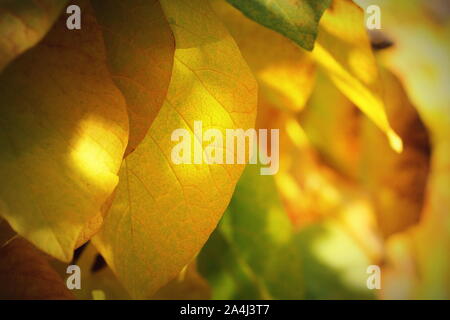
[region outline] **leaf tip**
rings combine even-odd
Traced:
[[[387,136],[391,147],[394,151],[400,154],[403,150],[403,142],[401,138],[392,130],[388,130],[387,132]]]

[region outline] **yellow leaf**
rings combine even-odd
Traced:
[[[364,15],[361,9],[349,0],[334,0],[321,19],[319,29],[319,35],[312,55],[327,73],[339,89],[369,117],[387,136],[393,149],[400,153],[402,149],[402,141],[390,126],[384,108],[384,104],[380,95],[379,78],[375,59],[371,50],[371,46],[365,28]]]
[[[65,283],[49,263],[46,256],[34,247],[23,238],[17,237],[0,247],[0,299],[24,299],[28,300],[49,299],[74,299],[73,295],[67,288]]]
[[[116,197],[99,234],[92,239],[94,243],[118,277],[134,298],[148,298],[159,288],[177,275],[194,257],[206,241],[225,209],[244,166],[240,165],[199,164],[191,165],[174,165],[171,160],[171,150],[175,143],[170,140],[173,130],[180,128],[192,130],[194,121],[203,120],[203,128],[217,128],[224,134],[226,128],[249,128],[254,126],[256,107],[256,84],[236,45],[205,0],[185,1],[163,0],[161,5],[175,36],[176,47],[172,77],[166,100],[143,141],[126,159],[122,167]]]
[[[145,136],[163,103],[166,96],[172,70],[175,45],[172,32],[157,0],[133,0],[124,2],[120,0],[94,0],[93,4],[96,16],[103,31],[108,59],[108,65],[115,83],[122,92],[125,98],[130,122],[130,133],[128,145],[125,155],[133,151]]]
[[[105,213],[102,209],[101,211],[89,220],[81,231],[77,239],[75,246],[75,248],[78,248],[84,244],[92,238],[100,229],[103,223],[103,218]]]
[[[387,114],[393,127],[404,143],[404,150],[400,155],[391,149],[381,133],[368,119],[362,119],[361,126],[361,159],[360,174],[364,184],[372,195],[380,229],[385,236],[402,231],[418,222],[421,214],[425,195],[430,163],[430,143],[428,133],[421,119],[409,100],[400,82],[394,75],[381,67],[381,77]]]
[[[98,270],[94,267],[99,259],[101,259],[95,247],[91,244],[87,244],[76,262],[81,271],[82,277],[81,289],[74,292],[77,299],[84,300],[95,300],[99,297],[103,296],[106,300],[129,299],[129,296],[110,268],[105,265]],[[68,265],[60,264],[57,267],[64,273]]]
[[[2,1],[0,5],[0,71],[16,57],[35,45],[43,38],[57,18],[60,12],[63,8],[66,2],[65,0],[43,0],[39,1],[27,0],[19,1]]]
[[[82,276],[82,282],[81,289],[73,291],[76,298],[83,300],[117,300],[130,299],[129,295],[112,271],[104,262],[98,252],[92,244],[88,243],[75,263],[79,266]],[[173,279],[155,293],[150,299],[155,300],[174,300],[210,299],[210,289],[208,283],[197,271],[195,259],[193,262],[183,268],[181,272]],[[53,262],[54,267],[63,278],[67,276],[66,271],[68,264],[57,262]]]
[[[159,289],[151,298],[153,300],[206,300],[211,298],[211,291],[208,283],[197,271],[196,260],[191,263],[184,268],[183,268],[179,275],[165,286]]]
[[[357,165],[360,155],[360,131],[361,113],[356,107],[334,84],[323,72],[318,72],[316,85],[305,109],[300,116],[300,123],[304,129],[307,136],[322,157],[334,168],[350,177],[354,178],[358,175]]]
[[[391,50],[387,50],[381,57],[384,64],[400,78],[410,99],[430,132],[432,149],[430,167],[422,216],[419,224],[392,240],[389,248],[392,258],[386,262],[392,274],[392,280],[383,297],[401,296],[404,298],[435,299],[448,299],[450,295],[450,215],[450,145],[449,141],[450,131],[450,94],[448,88],[450,69],[449,57],[450,53],[450,25],[447,20],[441,21],[437,19],[439,11],[432,15],[431,1],[405,0],[392,1],[376,0],[375,4],[379,5],[383,13],[383,27],[396,45]],[[413,270],[407,273],[409,277],[405,278],[405,264],[412,262]],[[400,255],[395,249],[405,243],[410,243],[409,247],[404,244]],[[401,293],[394,289],[403,284],[406,289]],[[361,4],[367,2],[359,0]],[[404,263],[397,263],[398,259]]]
[[[161,8],[157,0],[131,0],[126,3],[117,0],[109,1],[92,1],[98,22],[103,31],[108,65],[112,78],[124,96],[126,102],[129,121],[129,138],[125,157],[135,149],[145,136],[153,121],[161,107],[166,96],[172,70],[173,58],[175,47],[173,35],[167,21],[162,14]],[[90,239],[101,228],[103,221],[103,216],[107,213],[106,209],[91,219],[81,233],[76,246],[78,247]]]
[[[118,181],[117,175],[127,143],[128,121],[124,99],[110,78],[105,62],[105,53],[100,32],[92,15],[87,14],[89,7],[84,8],[83,32],[67,32],[64,16],[40,44],[21,56],[4,70],[0,77],[1,114],[0,123],[0,180],[4,182],[0,187],[0,215],[8,221],[13,229],[44,251],[64,261],[70,261],[74,248],[82,230],[90,220],[100,213],[100,208],[113,191]]]
[[[294,111],[298,111],[302,109],[313,89],[315,68],[313,59],[302,49],[285,37],[278,33],[262,26],[246,17],[239,11],[224,1],[214,0],[213,7],[225,24],[238,45],[245,59],[254,73],[259,85],[260,91],[259,104],[270,104],[279,108]]]

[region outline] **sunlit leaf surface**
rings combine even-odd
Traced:
[[[117,0],[109,1],[96,0],[92,2],[95,9],[95,14],[104,33],[108,64],[114,81],[125,97],[130,124],[130,133],[126,155],[133,151],[145,136],[153,121],[161,107],[166,96],[169,83],[171,77],[175,44],[169,25],[164,16],[157,0],[133,0],[125,2]]]
[[[128,131],[128,120],[124,99],[109,77],[105,61],[105,50],[102,44],[100,31],[92,17],[86,14],[84,18],[85,33],[66,33],[65,19],[61,19],[56,26],[39,45],[22,55],[4,70],[0,77],[1,114],[0,121],[0,178],[3,182],[0,187],[0,213],[20,235],[24,236],[39,248],[60,259],[69,261],[81,231],[88,222],[99,213],[102,205],[112,192],[118,181],[117,175],[127,143]]]
[[[350,0],[335,0],[321,19],[317,43],[312,55],[325,70],[327,74],[341,91],[371,119],[387,136],[393,149],[399,153],[402,149],[402,141],[389,125],[381,95],[379,77],[376,63],[371,48],[370,42],[365,28],[363,11]]]
[[[313,59],[302,49],[285,37],[250,20],[223,0],[216,0],[212,2],[216,11],[225,24],[237,43],[243,55],[256,77],[260,88],[259,97],[259,104],[268,104],[288,111],[298,111],[303,108],[313,88],[315,80],[315,67]]]
[[[171,151],[174,144],[171,140],[172,131],[178,128],[185,128],[192,131],[194,120],[203,120],[203,128],[219,128],[225,137],[225,128],[248,128],[254,125],[256,106],[256,84],[237,47],[206,1],[196,0],[188,4],[183,2],[161,1],[161,5],[175,36],[176,47],[172,77],[165,103],[140,146],[124,161],[120,176],[121,182],[118,187],[115,199],[99,235],[94,238],[94,243],[134,298],[150,297],[158,288],[172,279],[190,262],[201,248],[216,225],[227,205],[235,184],[241,173],[244,165],[174,165],[171,160]],[[193,137],[193,143],[199,143],[198,137]]]

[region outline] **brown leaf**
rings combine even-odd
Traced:
[[[10,241],[0,248],[0,299],[74,299],[73,295],[67,288],[63,280],[51,266],[48,261],[45,255],[23,238],[17,237]]]

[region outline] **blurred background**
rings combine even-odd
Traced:
[[[236,10],[222,7],[218,9],[260,83],[258,126],[264,128],[280,128],[280,171],[274,178],[259,176],[257,169],[248,166],[238,185],[230,205],[220,224],[199,256],[198,268],[211,285],[213,298],[338,299],[450,299],[450,157],[449,142],[450,108],[449,103],[450,3],[446,1],[354,1],[365,11],[369,5],[378,5],[381,13],[381,29],[368,31],[368,35],[378,74],[376,80],[364,79],[370,75],[370,66],[358,26],[349,31],[352,17],[349,12],[348,25],[332,27],[334,14],[341,9],[333,4],[323,17],[315,50],[311,55],[292,46],[281,37],[240,16]],[[327,47],[326,32],[342,38],[341,42],[334,40],[332,47],[342,53],[342,59],[363,83],[371,83],[383,100],[390,125],[403,141],[403,152],[395,152],[385,135],[361,110],[370,103],[369,98],[359,100],[335,77],[317,47]],[[369,264],[381,267],[381,289],[370,290],[367,285]]]

